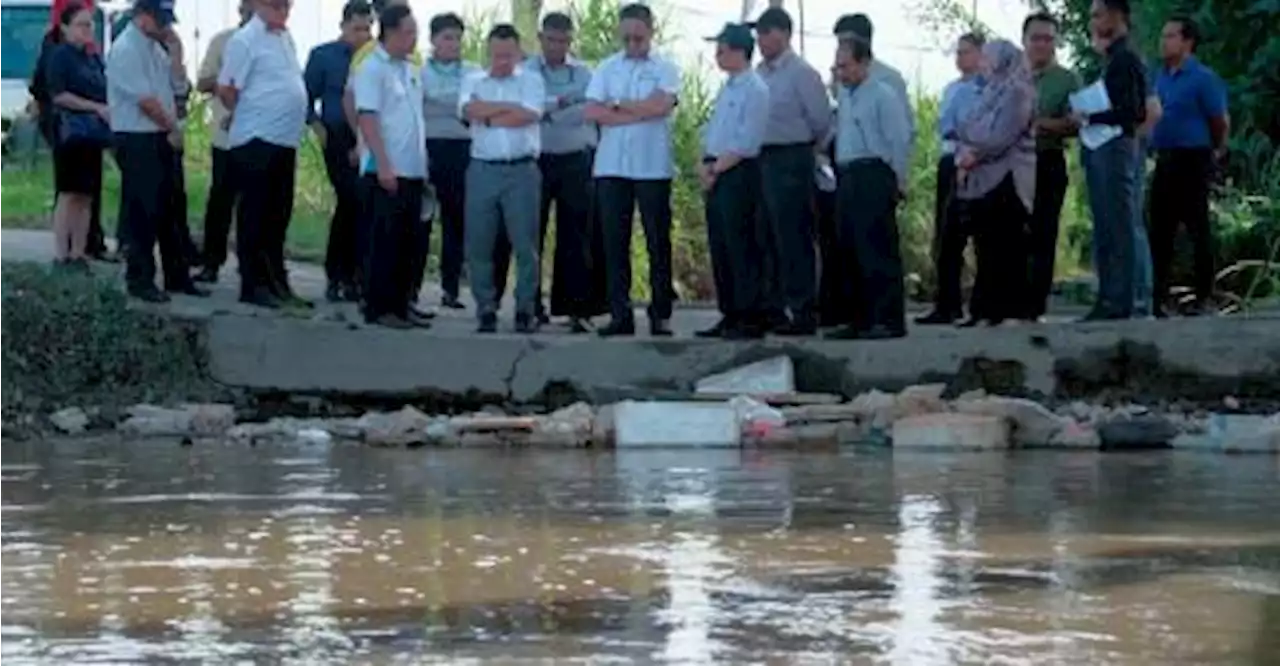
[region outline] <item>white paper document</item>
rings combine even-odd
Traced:
[[[1086,115],[1098,113],[1110,110],[1112,106],[1103,81],[1101,79],[1069,95],[1069,102],[1073,111]],[[1122,130],[1118,126],[1095,124],[1087,124],[1079,130],[1079,139],[1086,148],[1093,150],[1107,143],[1122,134]]]

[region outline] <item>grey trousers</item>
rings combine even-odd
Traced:
[[[535,315],[540,266],[538,246],[541,185],[541,177],[536,160],[528,159],[501,162],[472,159],[467,169],[465,207],[465,242],[470,284],[478,316],[483,317],[496,313],[498,307],[493,258],[500,227],[504,228],[515,255],[517,280],[514,292],[517,315]]]

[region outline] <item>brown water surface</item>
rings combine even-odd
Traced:
[[[9,444],[3,448],[3,659],[5,663],[560,664],[1151,664],[1280,664],[1280,479],[1275,458],[1177,454],[1103,455],[1093,453],[939,454],[767,454],[721,451],[619,453],[371,450],[352,447],[179,447],[175,442],[130,442],[111,439]]]

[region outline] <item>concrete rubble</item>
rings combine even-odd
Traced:
[[[351,441],[379,447],[434,446],[525,446],[571,448],[726,447],[821,448],[845,444],[884,445],[910,449],[980,450],[1027,448],[1086,450],[1167,447],[1225,451],[1280,453],[1280,415],[1157,413],[1139,405],[1105,406],[1074,402],[1052,409],[1034,400],[972,391],[947,399],[944,384],[920,384],[892,393],[872,389],[843,402],[839,396],[796,393],[788,362],[771,359],[716,375],[706,384],[716,396],[735,385],[758,388],[760,392],[742,391],[725,400],[709,400],[705,394],[688,401],[627,401],[599,406],[579,402],[544,415],[512,415],[492,406],[475,413],[449,416],[427,414],[410,405],[393,412],[372,411],[355,418],[281,418],[236,424],[236,413],[231,405],[195,404],[168,408],[142,404],[131,408],[117,430],[134,436],[219,436],[234,442],[295,441],[319,445]],[[84,411],[68,407],[50,418],[57,427],[68,433],[82,431],[90,422]]]

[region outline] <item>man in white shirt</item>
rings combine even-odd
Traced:
[[[238,181],[237,248],[241,278],[240,301],[269,308],[277,308],[284,304],[311,305],[296,296],[289,285],[284,260],[284,242],[293,207],[297,149],[305,129],[307,93],[293,40],[286,27],[292,0],[255,0],[255,16],[228,41],[218,81],[218,97],[232,114],[229,136]]]
[[[424,88],[420,72],[409,60],[417,41],[417,24],[408,7],[400,5],[386,9],[380,17],[379,44],[352,80],[363,148],[359,166],[369,194],[367,210],[371,213],[364,312],[367,322],[392,328],[430,327],[429,319],[410,308],[418,250],[427,231],[422,218],[422,202],[428,171],[428,159],[424,136]]]
[[[227,42],[253,15],[251,0],[242,0],[239,6],[240,22],[237,26],[223,30],[212,37],[198,71],[196,87],[199,92],[214,96],[210,99],[212,137],[211,142],[211,176],[204,221],[204,231],[201,272],[194,278],[199,282],[217,283],[219,272],[227,257],[228,239],[235,200],[228,130],[230,113],[216,96],[217,78],[220,71]]]
[[[490,62],[488,70],[465,77],[459,94],[458,113],[470,123],[471,139],[470,161],[466,179],[466,250],[472,291],[476,304],[480,333],[496,333],[498,301],[494,275],[494,252],[500,228],[504,229],[513,249],[517,266],[515,331],[530,334],[537,331],[536,302],[540,268],[538,246],[541,179],[537,163],[541,148],[541,131],[539,125],[545,102],[545,89],[541,76],[518,66],[522,57],[517,30],[509,24],[499,24],[491,30],[487,42]]]
[[[174,19],[173,0],[135,0],[132,18],[109,52],[106,66],[107,96],[111,128],[115,135],[116,157],[123,179],[119,214],[127,255],[126,282],[129,295],[148,302],[159,303],[170,300],[165,291],[198,296],[209,295],[192,283],[187,268],[174,193],[178,185],[175,171],[176,151],[181,145],[181,131],[170,58],[161,42]],[[156,288],[154,251],[158,241],[163,267],[165,292]]]
[[[670,184],[674,174],[671,124],[680,86],[680,73],[674,64],[652,52],[653,12],[644,4],[629,4],[620,9],[619,18],[624,50],[601,62],[586,92],[585,119],[601,125],[601,136],[593,168],[601,210],[612,322],[597,332],[604,337],[634,335],[635,327],[630,295],[631,281],[631,234],[633,209],[638,205],[646,238],[650,267],[651,303],[648,310],[651,336],[671,336],[670,319],[675,296],[672,275]]]

